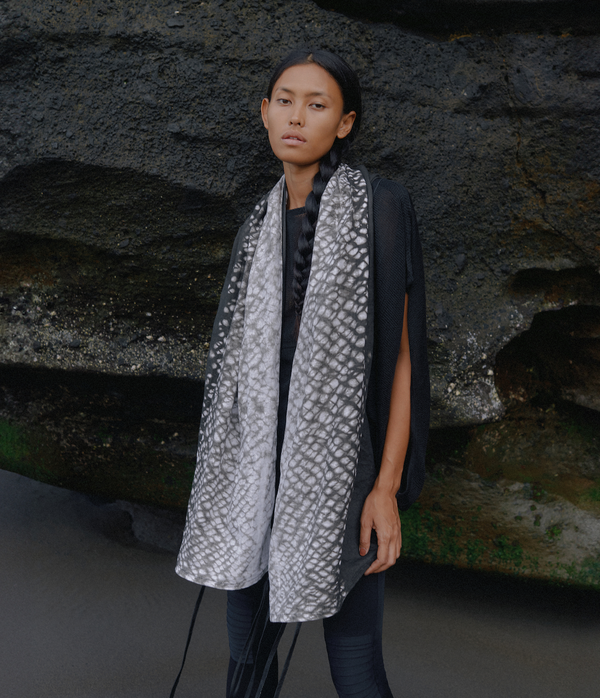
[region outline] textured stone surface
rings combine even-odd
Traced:
[[[291,16],[282,2],[101,3],[20,3],[4,14],[2,105],[2,246],[13,251],[2,288],[11,332],[4,328],[0,350],[3,362],[143,373],[151,371],[201,378],[206,341],[231,238],[255,198],[272,184],[279,172],[256,114],[270,67],[286,46],[316,42],[340,52],[358,67],[365,90],[366,122],[354,156],[374,170],[407,184],[419,213],[428,268],[435,425],[470,423],[497,418],[502,412],[491,374],[496,354],[514,335],[526,329],[537,311],[562,305],[560,298],[544,305],[537,293],[514,295],[510,280],[539,268],[555,271],[598,264],[598,122],[600,45],[596,36],[508,34],[493,38],[481,34],[450,40],[423,38],[390,24],[366,24],[304,1]],[[44,312],[52,296],[59,296],[48,326]],[[156,303],[163,303],[155,322],[145,321]],[[191,356],[184,339],[199,353]]]
[[[194,468],[201,395],[197,382],[187,379],[152,376],[144,378],[87,372],[1,367],[0,372],[1,398],[0,431],[0,466],[51,484],[91,493],[113,500],[124,499],[180,510],[186,507]]]
[[[317,4],[325,9],[339,11],[363,20],[394,23],[404,28],[444,38],[471,33],[486,33],[493,36],[509,33],[562,34],[575,32],[582,35],[598,33],[600,22],[595,6],[587,0],[480,0],[317,0]]]
[[[509,411],[503,421],[462,429],[434,431],[429,453],[429,475],[421,499],[402,517],[405,555],[433,562],[585,584],[600,588],[600,414],[564,401],[556,404],[523,404]]]
[[[7,426],[3,463],[16,462],[10,443],[23,443],[10,429],[42,430],[73,467],[80,467],[85,445],[99,428],[91,402],[80,410],[90,416],[71,426],[77,449],[60,451],[66,441],[51,400],[28,402],[28,380],[68,392],[73,370],[100,382],[94,395],[111,395],[102,377],[135,381],[137,401],[154,400],[151,377],[165,377],[165,412],[155,417],[173,433],[185,434],[185,454],[193,449],[196,416],[172,426],[167,408],[177,396],[177,380],[191,381],[200,395],[207,343],[233,236],[256,199],[276,182],[281,167],[271,154],[257,113],[272,65],[290,46],[319,45],[344,55],[358,70],[364,89],[366,119],[352,159],[408,186],[418,213],[427,268],[434,427],[460,427],[490,422],[532,400],[567,400],[596,411],[600,403],[598,331],[600,239],[600,29],[589,3],[385,2],[320,3],[263,1],[162,2],[151,0],[37,3],[32,0],[9,0],[0,8],[0,363],[7,369],[1,412]],[[181,507],[182,494],[159,499],[149,493],[145,500]],[[182,451],[176,466],[184,481],[190,465]],[[133,445],[110,463],[126,463]],[[38,366],[50,372],[27,373]]]

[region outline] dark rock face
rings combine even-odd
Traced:
[[[172,509],[185,509],[193,473],[201,398],[197,382],[187,379],[152,376],[144,377],[20,367],[1,367],[0,384],[2,388],[2,418],[9,414],[10,420],[0,419],[0,455],[2,467],[51,484],[92,493],[108,498],[140,501]]]
[[[220,291],[223,270],[227,264],[236,221],[230,217],[228,232],[217,233],[211,224],[228,205],[208,196],[200,198],[197,191],[169,185],[155,177],[122,170],[50,160],[13,169],[1,184],[4,204],[3,233],[2,310],[6,330],[3,334],[3,362],[15,364],[36,364],[57,369],[79,369],[139,375],[157,373],[201,379],[202,361]],[[206,222],[198,221],[200,209]]]
[[[15,371],[42,367],[60,377],[73,370],[143,379],[149,376],[195,381],[200,395],[206,347],[233,236],[254,203],[281,176],[258,116],[271,67],[289,47],[315,44],[342,54],[358,69],[364,89],[365,118],[352,160],[408,186],[419,216],[427,273],[434,427],[458,427],[500,420],[505,410],[543,393],[598,411],[600,383],[597,325],[600,210],[600,44],[598,22],[588,3],[389,2],[295,3],[293,14],[285,2],[226,0],[173,4],[152,0],[36,3],[32,0],[10,1],[2,9],[0,53],[0,362]],[[11,424],[26,393],[6,389],[2,414]],[[45,419],[34,412],[28,411],[29,425]]]
[[[4,17],[2,104],[2,237],[11,258],[3,293],[12,323],[1,348],[3,361],[98,370],[152,372],[199,378],[217,294],[234,232],[254,202],[279,177],[280,167],[270,154],[257,112],[271,66],[287,46],[317,42],[346,56],[359,70],[365,91],[366,119],[354,159],[409,186],[419,214],[427,263],[434,395],[434,425],[486,422],[503,414],[492,376],[496,354],[542,310],[562,307],[562,299],[544,303],[539,292],[516,295],[510,288],[515,275],[598,266],[598,126],[600,45],[596,36],[509,34],[494,38],[483,35],[444,40],[419,37],[393,25],[366,24],[305,2],[290,16],[283,2],[190,2],[177,8],[157,3],[44,4],[23,1]],[[52,295],[59,307],[44,330],[45,311]],[[31,305],[21,290],[31,282]]]
[[[583,0],[328,0],[317,0],[317,4],[325,9],[335,10],[366,21],[394,23],[401,27],[444,38],[449,36],[482,33],[497,36],[508,33],[562,34],[575,32],[580,35],[597,34],[600,27],[600,20],[592,4]]]

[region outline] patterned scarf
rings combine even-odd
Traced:
[[[176,573],[192,581],[221,589],[245,588],[260,580],[268,569],[270,584],[270,617],[275,623],[312,620],[333,615],[346,595],[339,572],[346,517],[356,469],[366,396],[372,341],[367,332],[369,272],[368,189],[363,174],[342,164],[327,184],[321,200],[310,273],[291,377],[279,488],[275,499],[275,469],[282,307],[282,216],[285,182],[283,177],[244,223],[237,238],[215,325],[208,359],[196,473],[189,504],[187,521]]]

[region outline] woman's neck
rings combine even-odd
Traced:
[[[308,195],[312,190],[314,177],[319,170],[319,162],[309,167],[298,168],[289,163],[284,163],[284,171],[288,195],[287,208],[290,209],[300,208],[304,206]]]

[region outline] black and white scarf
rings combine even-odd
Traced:
[[[243,224],[237,239],[215,324],[208,360],[196,472],[189,504],[187,521],[176,572],[190,581],[222,589],[242,589],[260,580],[268,569],[270,585],[270,618],[277,623],[319,619],[337,612],[346,593],[339,571],[348,505],[353,485],[364,415],[371,341],[368,335],[369,256],[367,183],[362,173],[342,164],[327,184],[321,200],[310,273],[291,377],[279,488],[275,499],[275,472],[282,306],[282,216],[285,182],[283,177]]]

